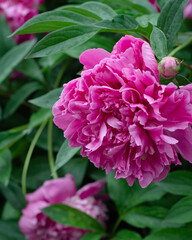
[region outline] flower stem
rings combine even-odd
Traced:
[[[64,73],[68,67],[71,63],[71,59],[69,59],[64,65],[60,72],[59,73],[55,82],[54,88],[57,88],[58,87]]]
[[[24,195],[26,194],[26,178],[29,165],[32,154],[35,146],[43,130],[47,123],[47,121],[44,121],[40,126],[33,139],[29,148],[24,164],[22,175],[22,183],[21,181],[22,186],[22,190]]]
[[[171,52],[170,52],[168,56],[173,56],[179,51],[184,48],[192,42],[192,38],[190,38],[190,39],[176,48]]]
[[[53,126],[53,122],[52,118],[49,119],[48,128],[48,142],[47,140],[48,148],[48,158],[49,160],[50,170],[52,174],[53,178],[56,178],[54,179],[58,178],[58,176],[56,172],[54,170],[54,163],[53,148],[52,140]]]

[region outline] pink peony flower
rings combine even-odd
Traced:
[[[178,73],[180,69],[180,64],[178,60],[179,59],[175,59],[177,58],[166,56],[168,57],[165,57],[159,62],[158,69],[161,76],[166,79],[174,78]]]
[[[192,133],[191,129],[192,119],[192,85],[184,86],[179,89],[172,83],[166,86],[160,85],[156,59],[149,44],[143,40],[129,36],[125,36],[115,45],[111,54],[102,49],[91,49],[84,52],[80,57],[80,62],[85,65],[80,77],[65,84],[59,100],[53,106],[54,123],[64,131],[64,136],[69,139],[69,146],[76,147],[82,146],[81,155],[86,156],[93,162],[96,167],[103,167],[107,173],[114,169],[116,174],[116,178],[126,178],[130,187],[137,178],[141,186],[145,187],[152,182],[161,180],[165,178],[170,169],[171,163],[180,164],[176,151],[180,152],[185,159],[192,162]]]
[[[68,174],[63,178],[61,178],[47,181],[38,189],[34,192],[26,195],[27,207],[22,211],[22,215],[20,219],[19,224],[21,230],[29,240],[79,240],[84,234],[88,232],[87,230],[66,226],[59,223],[54,222],[43,213],[41,209],[46,207],[52,204],[61,203],[68,205],[81,211],[91,216],[96,219],[103,224],[106,219],[106,208],[104,204],[95,196],[104,186],[106,180],[102,180],[86,185],[78,191],[76,191],[75,183],[72,175]]]
[[[0,0],[0,15],[3,14],[4,14],[8,23],[10,27],[13,32],[22,25],[28,20],[38,14],[38,10],[37,5],[38,4],[42,3],[44,1],[36,0],[32,1],[24,0]],[[32,34],[26,34],[28,35],[23,35],[15,36],[14,38],[17,43],[20,43],[25,41],[30,40],[34,38],[34,35]]]
[[[184,20],[186,18],[192,18],[192,0],[189,0],[189,1],[185,7],[184,6],[183,16]],[[158,7],[157,0],[148,0],[154,7],[158,12],[160,12],[160,8]]]

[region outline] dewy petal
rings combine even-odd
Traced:
[[[97,49],[89,49],[84,52],[81,54],[79,59],[80,63],[84,65],[84,69],[87,70],[87,69],[91,69],[103,59],[110,56],[110,53],[103,49],[99,48]]]
[[[88,184],[83,187],[77,191],[76,195],[80,197],[82,199],[86,198],[90,196],[92,196],[100,192],[104,187],[106,183],[106,180],[104,179],[97,181],[93,183]]]

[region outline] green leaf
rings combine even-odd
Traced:
[[[95,21],[87,17],[77,13],[69,11],[65,11],[56,10],[52,11],[51,11],[40,14],[36,16],[29,20],[14,32],[12,35],[24,34],[31,33],[36,33],[49,32],[73,25],[77,25],[82,24],[84,25],[93,23]]]
[[[24,85],[16,91],[9,101],[8,101],[4,111],[3,117],[6,118],[13,114],[18,108],[32,93],[41,88],[41,87],[42,86],[35,82],[31,82]]]
[[[44,81],[44,77],[39,67],[35,61],[33,60],[35,59],[26,59],[20,63],[16,68],[16,70],[31,78],[36,80],[40,82],[41,83],[45,82]]]
[[[103,234],[104,233],[91,232],[86,234],[79,240],[100,240]]]
[[[9,149],[4,149],[6,150],[0,151],[0,182],[6,185],[9,183],[9,179],[11,174],[12,165],[11,164],[12,157],[11,153]]]
[[[188,196],[183,198],[175,204],[173,206],[169,211],[165,220],[165,222],[168,222],[176,224],[184,224],[192,221],[192,196]]]
[[[157,25],[157,21],[159,16],[159,13],[155,13],[153,14],[143,15],[139,17],[136,18],[136,20],[139,24],[140,25],[143,27],[147,27],[150,22],[151,24],[156,26]]]
[[[118,231],[116,234],[111,240],[142,240],[141,236],[137,233],[129,230],[123,230],[125,229]]]
[[[25,239],[24,235],[20,232],[20,230],[18,226],[18,222],[14,221],[4,221],[0,220],[0,232],[1,240],[25,240]]]
[[[54,169],[55,171],[57,170],[69,161],[80,149],[80,147],[75,148],[69,147],[68,143],[68,139],[66,139],[62,145],[56,157],[56,160]]]
[[[77,46],[85,42],[91,38],[100,30],[98,27],[87,25],[76,25],[78,26],[73,25],[75,26],[70,26],[53,32],[47,35],[35,45],[31,52],[30,51],[29,57],[43,57],[54,54],[64,52],[70,48]]]
[[[15,132],[4,131],[0,132],[0,149],[2,149],[9,146],[11,144],[17,141],[25,135],[25,134],[24,130],[23,132]]]
[[[32,114],[29,121],[29,128],[33,128],[39,125],[43,122],[47,120],[52,116],[52,112],[51,109],[40,109],[40,110]]]
[[[192,235],[192,229],[186,228],[166,228],[161,230],[160,230],[151,234],[145,238],[143,239],[146,240],[173,240],[171,239],[178,240],[190,240]]]
[[[1,83],[10,75],[13,70],[23,59],[29,51],[33,45],[34,43],[34,41],[28,41],[16,46],[7,52],[0,60],[0,83]]]
[[[42,108],[52,108],[54,103],[58,100],[60,95],[63,88],[58,88],[53,90],[52,90],[49,92],[41,96],[31,100],[29,100],[30,103]]]
[[[157,58],[160,60],[164,57],[167,56],[168,52],[167,47],[167,40],[164,34],[159,28],[153,27],[153,30],[150,36],[150,40],[151,46]]]
[[[14,38],[8,38],[8,37],[11,33],[11,31],[8,24],[5,19],[4,15],[1,14],[0,19],[0,27],[1,31],[0,38],[0,57],[1,57],[8,51],[13,47],[16,45],[13,39]]]
[[[184,86],[188,84],[191,84],[191,81],[184,76],[179,74],[175,77],[180,87],[181,86],[183,85]]]
[[[111,198],[114,202],[115,203],[120,214],[124,212],[125,213],[127,208],[128,209],[129,209],[140,204],[144,202],[157,200],[161,198],[165,193],[161,188],[152,183],[147,187],[145,188],[141,188],[137,181],[132,187],[127,186],[129,185],[128,184],[125,179],[114,179],[114,175],[111,171],[111,173],[107,175],[107,183],[109,194]]]
[[[160,9],[161,9],[166,5],[167,1],[168,0],[157,0],[157,3]]]
[[[168,174],[168,175],[163,181],[155,183],[157,185],[162,189],[167,192],[178,195],[183,195],[185,196],[192,195],[192,189],[191,185],[192,179],[192,172],[179,170],[180,171],[175,171]]]
[[[158,21],[158,25],[157,25],[164,33],[167,39],[168,47],[169,51],[172,47],[172,45],[176,35],[178,32],[182,24],[183,20],[183,10],[185,5],[187,4],[188,0],[171,0],[167,1],[160,14]]]
[[[2,219],[5,220],[14,219],[18,219],[20,216],[20,212],[17,210],[7,201],[4,205],[3,207],[2,214]]]
[[[10,181],[8,185],[8,186],[3,185],[5,184],[0,183],[0,190],[4,197],[10,202],[13,207],[19,210],[21,210],[25,207],[26,203],[22,192],[21,189],[15,182],[11,181]]]
[[[76,227],[77,228],[91,230],[102,232],[104,232],[104,230],[101,224],[96,220],[90,216],[85,213],[78,210],[67,205],[61,204],[56,204],[45,208],[43,210],[44,213],[53,220],[62,224],[66,226]]]
[[[113,17],[117,15],[115,11],[107,5],[99,2],[89,1],[90,2],[86,2],[81,5],[80,6],[80,7],[89,11],[97,15],[102,19],[104,20],[107,19],[112,20]]]
[[[148,227],[153,229],[154,228],[159,228],[160,224],[161,226],[162,221],[165,217],[167,213],[167,209],[162,207],[156,206],[140,206],[127,211],[127,213],[123,216],[123,220],[127,222],[129,224],[139,228],[144,228]]]

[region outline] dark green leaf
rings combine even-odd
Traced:
[[[44,95],[41,96],[37,98],[30,100],[28,101],[31,103],[39,107],[46,108],[52,108],[54,103],[58,100],[60,95],[63,88],[58,88],[53,90],[52,90]]]
[[[168,175],[163,181],[155,183],[157,185],[165,191],[173,194],[180,195],[192,195],[192,189],[191,185],[192,181],[192,172],[188,171],[184,171],[180,170],[181,171],[175,171],[168,174]]]
[[[91,232],[86,234],[80,239],[83,240],[100,240],[103,234],[104,233]]]
[[[110,240],[142,240],[141,236],[137,233],[129,230],[123,230],[125,229],[118,231],[117,234]]]
[[[139,228],[147,228],[145,227],[154,228],[159,228],[160,224],[161,226],[162,221],[165,217],[167,213],[167,209],[162,207],[156,206],[139,206],[139,207],[131,209],[123,216],[123,220],[127,222],[129,224]]]
[[[20,216],[20,211],[16,210],[8,201],[4,204],[2,212],[2,219],[5,220],[18,219]]]
[[[4,149],[6,150],[0,151],[0,182],[6,185],[8,184],[11,172],[12,167],[11,162],[12,158],[11,153],[9,149]]]
[[[57,155],[54,169],[55,171],[57,170],[69,161],[80,149],[80,147],[76,148],[73,148],[69,147],[67,138],[62,145]]]
[[[30,118],[29,124],[29,128],[33,128],[39,125],[43,122],[47,120],[52,116],[52,112],[51,109],[40,109],[40,110],[32,114]]]
[[[169,51],[172,47],[173,41],[181,26],[183,21],[183,10],[185,5],[187,4],[188,0],[170,0],[168,1],[167,1],[160,14],[158,21],[158,26],[164,33],[167,39],[168,47]]]
[[[104,232],[104,230],[100,223],[96,220],[90,216],[85,213],[78,210],[69,206],[62,204],[57,204],[44,208],[43,211],[44,213],[53,220],[67,226],[70,226],[82,229],[95,230],[95,231]]]
[[[192,221],[192,196],[188,196],[183,198],[174,205],[173,206],[169,211],[167,216],[165,220],[165,222],[168,222],[176,224],[184,224]]]
[[[49,32],[73,25],[84,24],[84,25],[93,23],[95,21],[87,17],[77,13],[69,11],[65,11],[56,10],[52,11],[51,11],[40,14],[36,16],[29,20],[13,33],[13,35],[24,34],[30,33],[34,33]]]
[[[25,237],[24,236],[20,231],[18,226],[18,222],[12,221],[2,221],[1,219],[0,224],[0,239],[3,240],[25,240]]]
[[[0,183],[0,190],[1,192],[7,200],[8,201],[10,202],[13,207],[19,210],[21,210],[25,207],[26,203],[22,192],[21,189],[15,182],[11,181],[10,181],[8,185],[8,186],[3,185],[5,184]]]
[[[14,132],[2,131],[4,132],[0,132],[0,149],[2,149],[9,146],[9,144],[13,144],[12,143],[17,141],[26,134],[24,133],[26,132]]]
[[[7,52],[0,60],[0,83],[1,83],[10,75],[13,70],[23,59],[29,51],[33,45],[34,43],[34,41],[28,41],[16,46]]]
[[[184,76],[179,74],[175,77],[179,85],[180,86],[184,85],[184,86],[188,84],[191,84],[191,81]]]
[[[159,28],[153,27],[153,30],[150,36],[150,40],[151,46],[157,58],[160,60],[164,57],[167,56],[168,52],[167,47],[167,40],[164,34]]]
[[[3,117],[6,118],[13,114],[18,108],[27,98],[28,97],[35,91],[41,88],[41,87],[42,86],[35,82],[31,82],[24,85],[16,91],[9,101],[8,101],[4,111]]]
[[[70,26],[53,32],[47,35],[41,40],[37,43],[30,53],[28,57],[42,57],[58,53],[64,52],[70,48],[77,46],[85,42],[95,35],[100,29],[98,27],[87,25],[79,25],[75,26]]]
[[[168,0],[157,0],[157,3],[160,9],[161,9],[166,5],[167,1]]]
[[[167,228],[163,229],[153,233],[145,238],[143,239],[146,240],[190,240],[192,235],[192,229],[184,228]]]

